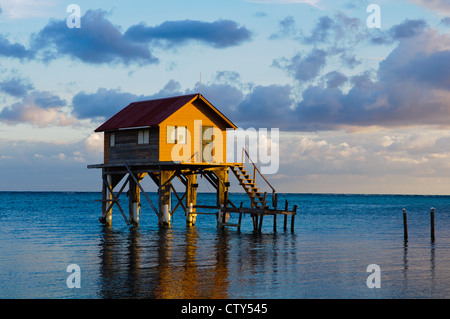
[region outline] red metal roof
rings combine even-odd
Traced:
[[[133,102],[116,114],[95,130],[95,132],[99,132],[127,128],[153,126],[159,125],[163,121],[183,106],[194,99],[201,96],[198,94],[189,94],[191,95],[186,95],[160,99],[137,102]],[[217,113],[233,126],[235,125],[232,123],[216,109],[212,107]]]

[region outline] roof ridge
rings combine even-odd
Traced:
[[[199,95],[199,93],[194,93],[192,94],[179,95],[177,96],[167,97],[154,99],[150,99],[139,101],[131,102],[129,105],[133,104],[149,102],[150,101],[157,101],[171,99],[179,98],[188,97],[192,96],[193,97],[197,95]]]

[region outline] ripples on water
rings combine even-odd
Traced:
[[[95,193],[0,193],[0,298],[450,298],[450,242],[449,238],[450,198],[442,196],[369,196],[343,195],[281,195],[280,200],[289,199],[292,204],[300,204],[295,233],[284,231],[279,220],[277,233],[272,230],[272,218],[265,219],[262,234],[253,234],[250,216],[244,217],[242,230],[216,228],[215,216],[198,215],[196,227],[188,228],[184,225],[184,216],[181,210],[176,211],[172,228],[158,228],[154,212],[143,206],[140,228],[127,227],[116,208],[113,219],[113,228],[104,228],[98,221],[101,205],[93,201],[100,196]],[[81,289],[68,289],[66,267],[73,262],[81,267]],[[381,289],[369,289],[365,282],[370,274],[365,271],[369,264],[378,264],[381,268]],[[436,206],[436,243],[431,243],[429,237],[429,209]],[[402,207],[408,210],[409,242],[403,242]],[[200,194],[200,201],[214,200],[214,195]],[[236,202],[246,199],[242,195],[233,194]]]

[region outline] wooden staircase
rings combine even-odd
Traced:
[[[243,157],[244,159],[244,154],[248,156],[249,161],[253,166],[253,175],[245,168],[244,163],[238,163],[234,166],[230,167],[239,181],[240,185],[242,186],[249,197],[253,208],[268,208],[267,200],[267,192],[262,192],[258,186],[257,188],[256,177],[256,173],[259,173],[264,180],[272,190],[272,197],[275,193],[275,190],[272,186],[262,174],[250,158],[246,150],[243,148]]]
[[[239,164],[232,167],[232,169],[240,184],[242,186],[249,197],[254,208],[263,208],[264,203],[265,201],[264,194],[260,192],[260,188],[258,188],[256,183],[254,177],[250,176],[249,172],[245,168],[244,164]]]

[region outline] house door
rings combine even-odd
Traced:
[[[213,162],[213,127],[211,126],[202,126],[202,161],[205,162]]]

